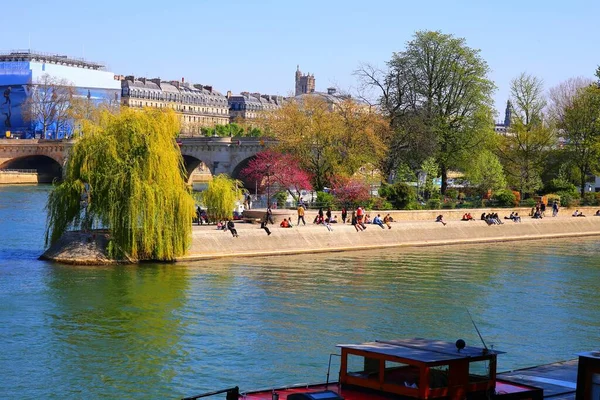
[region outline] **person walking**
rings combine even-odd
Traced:
[[[559,209],[558,202],[555,200],[553,203],[553,217],[556,217],[558,215]]]
[[[264,223],[268,222],[272,224],[274,224],[274,221],[272,215],[272,211],[270,207],[266,209],[267,210],[265,218],[266,222]]]
[[[268,235],[268,237],[271,233],[271,232],[267,226],[267,221],[265,220],[264,219],[261,223],[261,229],[264,229],[265,231]]]
[[[328,207],[325,216],[326,214],[326,221],[329,222],[331,221],[332,216],[332,212],[331,207]]]
[[[235,227],[233,220],[229,219],[227,223],[227,228],[230,232],[231,231],[233,237],[239,237],[239,236]]]
[[[297,225],[301,224],[300,223],[301,220],[304,226],[305,225],[306,225],[304,217],[305,213],[305,211],[304,207],[302,203],[301,202],[298,206],[297,210],[298,218]]]
[[[341,215],[342,221],[345,225],[346,222],[347,216],[347,211],[346,207],[343,207],[341,211]]]

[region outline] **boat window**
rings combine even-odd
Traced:
[[[485,360],[481,361],[475,361],[469,363],[469,382],[472,383],[481,382],[490,380],[489,360]]]
[[[371,358],[350,354],[348,354],[347,361],[347,367],[348,375],[361,378],[368,379],[378,379],[379,371],[379,360]]]
[[[413,385],[416,385],[419,377],[419,371],[418,367],[412,366],[408,364],[395,362],[387,360],[385,361],[384,382],[387,383],[391,383],[409,387],[413,387]]]
[[[449,365],[442,365],[440,366],[430,367],[430,388],[442,388],[448,386],[448,373]]]

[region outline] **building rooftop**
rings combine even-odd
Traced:
[[[40,52],[29,50],[13,50],[8,52],[0,52],[0,62],[13,61],[24,61],[43,62],[89,69],[98,70],[104,70],[105,65],[98,63],[84,60],[83,58],[74,58],[64,55]]]

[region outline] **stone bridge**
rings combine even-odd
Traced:
[[[269,144],[258,138],[214,137],[199,137],[195,138],[181,138],[177,140],[183,156],[190,183],[195,180],[202,181],[210,179],[212,175],[224,173],[236,178],[240,178],[240,172],[257,153],[265,149]],[[69,151],[75,142],[64,140],[20,139],[0,139],[0,173],[17,172],[37,172],[39,182],[51,182],[54,178],[62,177],[62,169],[68,156]]]

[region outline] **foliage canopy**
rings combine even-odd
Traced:
[[[240,188],[241,182],[233,179],[224,174],[220,174],[213,178],[208,184],[207,189],[202,192],[202,202],[207,208],[207,213],[210,220],[215,221],[226,220],[232,218],[236,200],[241,200],[242,192]]]

